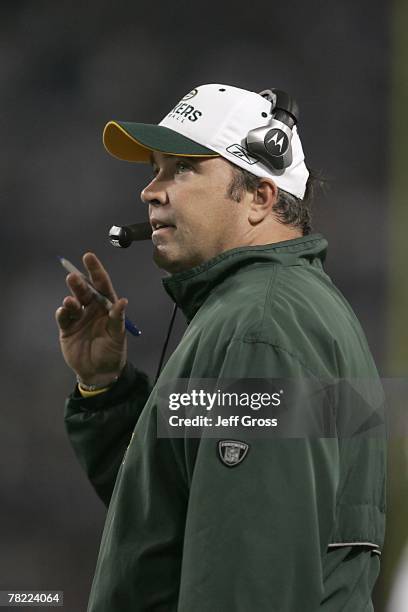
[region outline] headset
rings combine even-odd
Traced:
[[[268,124],[252,130],[248,133],[246,140],[246,146],[250,154],[251,154],[276,173],[282,173],[287,167],[291,165],[293,159],[291,143],[293,132],[293,127],[298,123],[299,117],[299,108],[295,100],[287,93],[281,90],[275,89],[267,89],[258,93],[271,102],[271,118]]]
[[[276,174],[282,174],[287,167],[291,165],[293,157],[291,144],[294,126],[299,122],[299,108],[295,100],[286,91],[270,88],[258,93],[271,103],[270,120],[268,124],[251,130],[246,137],[246,146],[250,154],[259,160]],[[116,247],[127,248],[134,241],[146,240],[150,239],[152,232],[151,225],[147,222],[124,226],[112,226],[108,237],[111,244]],[[268,113],[262,113],[266,118]]]

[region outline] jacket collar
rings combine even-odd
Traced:
[[[256,264],[272,263],[287,266],[298,266],[313,263],[321,267],[326,255],[328,243],[324,237],[319,234],[313,234],[303,237],[271,244],[239,247],[226,251],[196,267],[174,274],[161,280],[165,289],[172,299],[182,310],[188,321],[190,321],[215,287],[244,267]]]

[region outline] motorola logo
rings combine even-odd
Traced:
[[[264,141],[265,146],[268,152],[273,156],[279,156],[284,155],[287,150],[289,146],[289,140],[287,136],[281,129],[277,128],[273,128],[267,132]]]

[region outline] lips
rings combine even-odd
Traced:
[[[170,227],[175,227],[175,226],[167,221],[154,218],[150,218],[150,222],[153,232],[162,229]]]

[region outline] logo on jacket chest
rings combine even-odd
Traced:
[[[228,440],[222,440],[218,442],[218,454],[223,464],[229,467],[233,467],[241,463],[247,455],[249,448],[248,444],[240,441]]]

